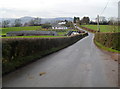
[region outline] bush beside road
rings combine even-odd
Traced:
[[[120,30],[118,26],[104,25],[100,25],[100,32],[97,32],[97,25],[82,25],[79,27],[83,28],[83,29],[93,33],[95,33],[94,41],[96,45],[100,48],[111,52],[120,53],[120,43],[119,45],[120,39]]]
[[[31,62],[41,58],[42,57],[51,53],[55,52],[68,46],[71,45],[81,39],[88,35],[89,34],[85,33],[84,34],[73,36],[66,37],[48,38],[32,38],[34,37],[30,38],[2,38],[2,46],[3,44],[2,51],[2,58],[3,56],[2,63],[3,63],[2,66],[2,73],[5,74],[17,69],[18,68],[23,66]]]
[[[120,52],[120,42],[119,44],[120,40],[120,33],[96,33],[95,36],[94,40],[95,40],[96,45],[100,46],[99,47],[104,49],[108,51],[115,52]],[[106,47],[106,48],[105,49],[105,47]]]

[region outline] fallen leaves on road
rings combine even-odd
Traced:
[[[33,76],[29,76],[29,79],[33,79],[34,77]]]
[[[40,72],[39,75],[41,76],[47,73],[45,72]]]
[[[115,72],[115,70],[111,70],[114,72]]]

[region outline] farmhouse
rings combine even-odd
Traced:
[[[59,23],[57,24],[52,24],[52,29],[68,29],[68,27],[64,26],[62,26],[64,25]]]
[[[13,32],[8,32],[6,36],[35,36],[46,35],[57,36],[57,32],[53,31],[11,31]]]
[[[52,29],[68,29],[68,27],[62,26],[53,26]]]
[[[61,24],[62,25],[67,23],[64,21],[62,21],[57,24]]]

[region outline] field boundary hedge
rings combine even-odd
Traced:
[[[115,50],[119,52],[120,51],[120,33],[97,33],[95,34],[94,41],[96,45],[100,47],[99,45],[105,46],[106,48],[105,49],[108,48],[108,51],[110,51],[111,48],[111,52],[115,52]],[[97,45],[97,44],[99,44],[99,45]],[[96,43],[98,43],[96,44]],[[103,48],[104,48],[104,47]]]
[[[81,26],[79,27],[87,31],[94,33],[98,32],[94,30],[86,27]]]
[[[29,63],[39,59],[44,56],[52,53],[69,46],[73,44],[79,40],[85,37],[86,36],[88,36],[88,33],[83,33],[85,34],[82,34],[74,36],[67,37],[63,37],[57,38],[59,37],[53,38],[2,38],[2,73],[3,75],[15,70]]]

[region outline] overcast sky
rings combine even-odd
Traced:
[[[0,0],[0,19],[1,17],[6,18],[16,18],[25,16],[42,17],[46,18],[61,17],[72,17],[77,16],[81,17],[86,16],[90,16],[91,18],[95,18],[96,16],[102,12],[105,6],[108,1],[109,0]],[[108,5],[105,11],[102,15],[102,16],[109,17],[117,17],[118,11],[118,1],[120,0],[110,0]]]

